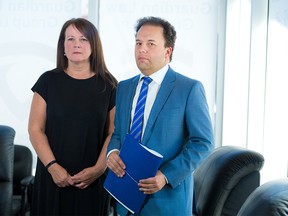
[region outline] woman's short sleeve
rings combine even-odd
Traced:
[[[47,104],[47,100],[48,84],[48,78],[49,74],[50,73],[46,72],[44,73],[39,77],[37,81],[31,89],[33,92],[37,92],[46,102]]]

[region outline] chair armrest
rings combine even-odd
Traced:
[[[25,186],[28,187],[29,185],[34,183],[34,176],[30,175],[32,176],[28,176],[22,179],[20,183],[21,183],[21,186]]]

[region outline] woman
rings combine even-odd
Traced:
[[[31,215],[107,215],[107,208],[109,197],[103,186],[105,175],[106,163],[105,158],[107,146],[114,128],[115,98],[117,81],[110,73],[105,64],[102,47],[98,32],[93,23],[81,18],[69,20],[64,24],[60,33],[57,50],[57,68],[43,73],[32,88],[34,94],[32,102],[29,120],[29,130],[30,140],[38,156],[35,178]]]

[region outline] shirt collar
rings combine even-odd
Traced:
[[[162,85],[161,84],[169,68],[168,64],[166,65],[159,70],[152,74],[153,75],[148,76],[154,80],[152,81],[155,81],[158,85]],[[144,74],[140,73],[140,77],[139,81],[145,76]]]

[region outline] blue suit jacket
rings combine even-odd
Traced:
[[[164,156],[160,169],[165,175],[169,182],[162,190],[152,195],[148,195],[141,210],[140,215],[179,215],[183,216],[192,215],[193,181],[192,173],[200,163],[204,159],[208,156],[213,147],[213,134],[208,106],[206,100],[204,88],[200,82],[184,76],[174,71],[169,67],[160,88],[150,113],[143,137],[142,143],[148,147],[160,153]],[[116,104],[115,129],[108,147],[108,152],[113,149],[120,149],[125,136],[129,131],[131,119],[131,113],[132,103],[139,77],[139,75],[130,79],[120,82],[117,89]],[[118,213],[122,214],[120,205]]]

